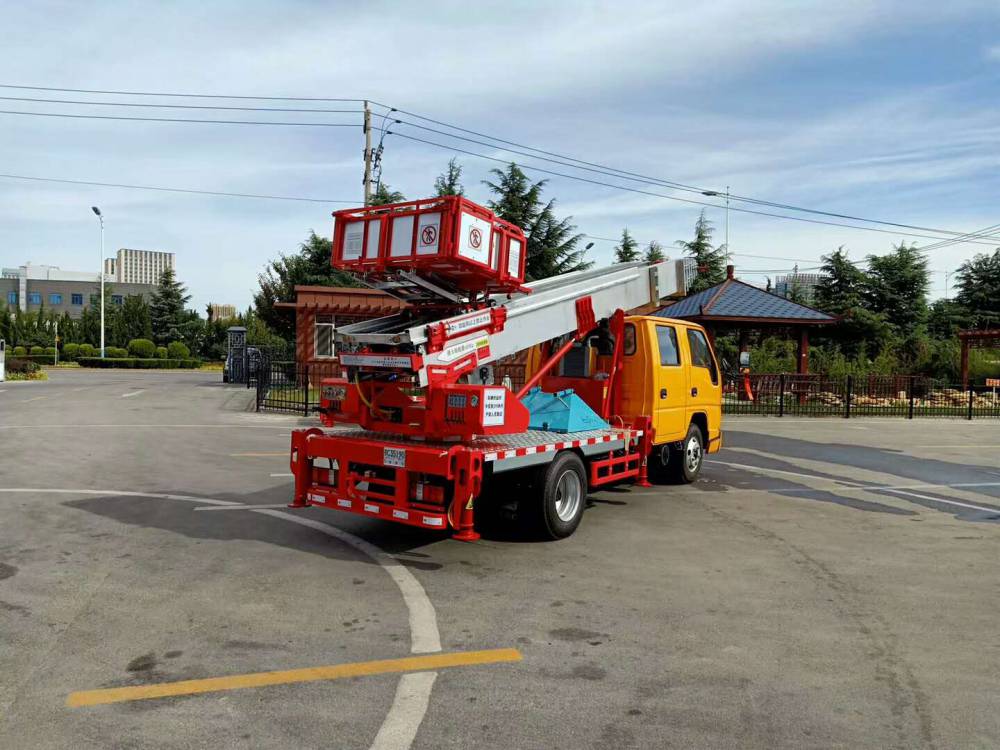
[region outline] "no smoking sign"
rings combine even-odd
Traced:
[[[432,245],[436,242],[437,231],[436,227],[432,225],[427,225],[422,228],[421,233],[421,244],[426,245]]]

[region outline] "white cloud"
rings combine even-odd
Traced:
[[[984,55],[987,60],[996,61],[1000,61],[1000,44],[996,44],[989,47],[985,50]]]

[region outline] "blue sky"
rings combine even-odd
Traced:
[[[1000,147],[1000,5],[995,2],[914,3],[910,2],[759,2],[673,3],[510,3],[254,3],[32,2],[7,8],[0,34],[0,83],[72,88],[290,96],[367,98],[518,142],[635,172],[741,195],[928,227],[971,232],[998,222]],[[0,266],[47,262],[77,271],[95,266],[100,235],[89,205],[99,204],[107,217],[108,246],[175,251],[178,271],[200,309],[210,300],[247,306],[267,259],[294,249],[311,229],[329,235],[332,205],[196,196],[0,179]],[[359,201],[361,128],[264,127],[123,122],[0,115],[0,172],[20,175]],[[730,242],[738,272],[754,283],[794,265],[752,256],[800,259],[804,269],[841,244],[856,258],[884,252],[905,237],[732,213]],[[666,246],[689,236],[700,207],[551,176],[546,193],[586,234],[616,238],[625,225],[642,241],[657,239]],[[423,197],[454,152],[388,137],[383,177],[411,198]],[[0,110],[359,123],[358,115],[121,110],[111,107],[0,101]],[[944,294],[945,271],[988,246],[962,244],[930,252],[934,297]],[[495,163],[460,155],[469,197],[487,199],[481,180]],[[0,96],[170,103],[176,100],[5,90]],[[456,146],[500,159],[511,158],[504,150],[451,141]],[[613,244],[596,239],[590,257],[608,263]],[[641,188],[645,186],[579,171],[580,176]],[[445,138],[401,127],[400,131],[437,141]],[[724,212],[707,210],[721,231]],[[286,105],[336,108],[335,103]]]

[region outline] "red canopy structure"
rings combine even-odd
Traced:
[[[961,378],[963,386],[968,386],[969,370],[969,349],[974,348],[982,348],[1000,345],[1000,329],[971,329],[959,331],[957,335],[961,343]]]

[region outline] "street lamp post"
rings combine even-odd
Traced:
[[[730,195],[730,189],[727,184],[725,194],[725,205],[726,209],[725,216],[725,235],[726,257],[727,263],[730,257],[729,236],[729,217]],[[702,194],[711,197],[719,197],[720,193],[717,191],[708,190],[710,191],[703,191]]]
[[[100,303],[101,307],[100,312],[100,355],[102,359],[105,357],[105,311],[104,288],[104,270],[103,270],[105,251],[104,228],[103,216],[101,210],[96,206],[92,206],[92,210],[98,218],[100,222],[101,234],[101,250],[99,267],[100,289],[101,298]]]

